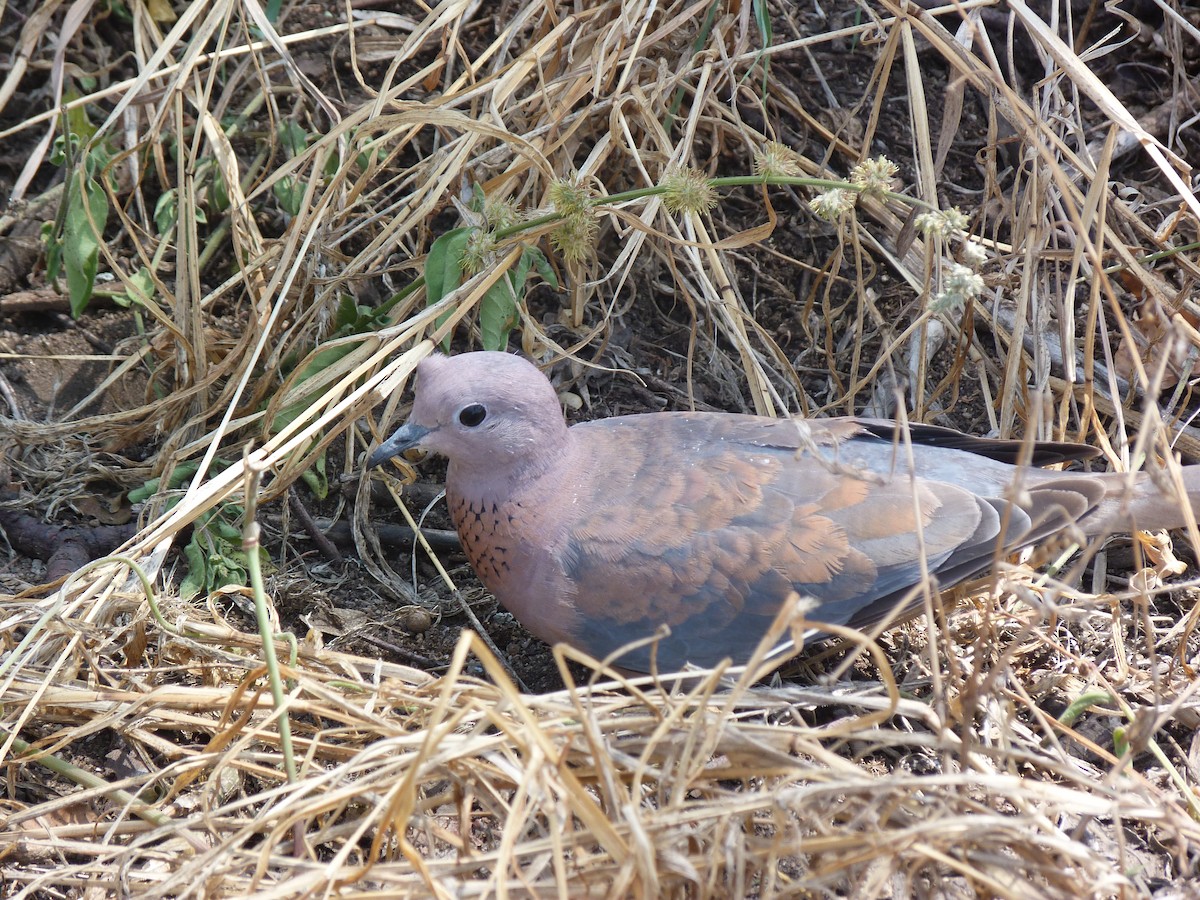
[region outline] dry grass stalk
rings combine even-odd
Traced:
[[[868,197],[833,226],[826,258],[798,261],[789,247],[756,247],[780,216],[804,207],[791,189],[728,194],[711,215],[670,216],[656,197],[598,207],[600,238],[584,260],[559,266],[571,277],[558,322],[520,308],[522,349],[540,358],[602,344],[646,286],[660,278],[691,317],[684,371],[722,372],[728,395],[754,410],[850,411],[881,380],[880,404],[894,403],[907,371],[909,407],[933,421],[954,411],[965,382],[978,381],[997,431],[1096,439],[1116,466],[1136,465],[1189,407],[1184,387],[1164,418],[1127,405],[1164,383],[1173,341],[1195,354],[1186,288],[1199,274],[1194,257],[1179,255],[1169,283],[1149,255],[1195,230],[1194,203],[1165,148],[1028,5],[1007,3],[1029,52],[1045,54],[1044,80],[1021,87],[984,24],[1001,8],[985,1],[920,10],[881,0],[855,26],[818,31],[776,9],[774,43],[761,48],[752,3],[720,5],[699,51],[693,52],[709,3],[505,4],[442,2],[418,20],[383,13],[314,27],[272,26],[257,3],[214,0],[182,5],[177,22],[153,21],[149,4],[130,4],[137,74],[62,104],[70,111],[110,104],[95,137],[118,147],[109,199],[122,228],[102,250],[101,267],[131,291],[141,265],[153,274],[153,294],[138,306],[145,323],[95,397],[129,384],[145,402],[92,416],[85,401],[55,422],[7,422],[4,450],[61,476],[43,495],[59,503],[93,465],[130,488],[189,459],[204,463],[169,509],[165,491],[147,505],[139,537],[122,551],[157,579],[185,528],[242,490],[247,461],[273,472],[262,499],[275,498],[326,449],[337,447],[348,475],[380,427],[367,411],[396,392],[430,344],[476,312],[529,233],[500,243],[494,263],[430,309],[407,286],[472,183],[529,211],[543,210],[552,181],[571,177],[600,195],[654,186],[675,166],[721,175],[774,139],[798,143],[805,128],[829,151],[795,160],[812,177],[844,175],[879,139],[900,81],[911,113],[909,184],[934,205],[962,110],[981,98],[992,132],[972,228],[985,252],[986,297],[966,310],[933,306],[962,241],[916,234],[906,205]],[[376,891],[405,896],[721,896],[846,895],[1128,896],[1194,873],[1199,847],[1194,636],[1156,581],[1168,564],[1147,564],[1118,598],[1106,592],[1107,551],[1093,548],[1099,599],[1019,565],[970,593],[976,608],[883,638],[888,665],[855,660],[856,677],[802,688],[709,672],[678,681],[604,679],[543,696],[521,694],[485,646],[466,635],[443,675],[333,651],[310,634],[285,675],[301,778],[285,780],[274,711],[260,683],[259,640],[225,619],[218,603],[160,597],[169,627],[157,624],[123,561],[75,576],[48,598],[0,597],[0,672],[8,801],[0,820],[0,869],[5,895],[290,896]],[[793,85],[753,67],[835,47],[872,56],[870,85],[852,108],[818,110]],[[392,325],[376,332],[334,336],[340,297],[364,295],[382,277],[392,293]],[[1113,264],[1176,324],[1140,343],[1109,270]],[[756,319],[759,289],[797,297],[798,356]],[[1108,190],[1124,128],[1156,164],[1140,194]],[[48,1],[31,15],[20,42],[61,80],[69,60],[37,42],[37,26],[79,27]],[[51,755],[83,762],[107,752],[108,783],[84,789],[45,768]],[[203,247],[193,216],[219,173],[231,203]],[[151,220],[164,186],[177,190],[181,226],[160,237]],[[872,277],[885,264],[918,302],[886,305]],[[268,222],[255,216],[283,188],[300,198],[293,216]],[[1019,174],[1006,182],[995,150],[1000,127],[1011,133]],[[55,111],[30,116],[0,136],[30,140],[57,119]],[[110,458],[141,442],[158,448],[150,465],[124,470]],[[807,288],[748,273],[771,254]],[[278,125],[297,122],[310,140],[289,158]],[[27,70],[16,66],[0,91],[10,112]],[[1052,712],[1096,695],[1088,716],[1064,722]],[[1092,100],[1109,125],[1088,150],[1096,119],[1076,97]],[[1110,334],[1132,348],[1124,383]],[[387,563],[360,539],[367,565],[383,574]],[[1170,16],[1174,48],[1196,43]],[[930,79],[931,59],[951,73],[945,85]],[[926,110],[942,105],[942,131],[934,133]],[[467,673],[468,653],[481,660],[486,679]],[[284,429],[271,427],[288,408],[302,410]],[[904,699],[884,696],[893,670]],[[332,347],[345,354],[309,375]],[[828,370],[823,383],[795,371]]]

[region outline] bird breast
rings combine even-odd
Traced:
[[[570,489],[560,478],[543,473],[539,478],[504,486],[503,492],[489,490],[484,486],[447,481],[447,504],[465,554],[484,586],[535,635],[550,643],[571,638],[578,616],[572,602],[573,590],[564,573],[558,551],[563,542],[563,514],[571,510]]]

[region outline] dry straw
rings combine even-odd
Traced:
[[[458,324],[460,340],[523,247],[555,232],[558,318],[517,306],[521,347],[540,358],[598,347],[657,284],[684,325],[681,392],[691,395],[693,367],[758,413],[892,411],[899,392],[910,416],[936,420],[976,394],[979,430],[1092,440],[1125,469],[1176,444],[1195,458],[1200,442],[1185,423],[1197,309],[1184,290],[1198,278],[1194,250],[1163,264],[1153,254],[1195,238],[1196,207],[1172,148],[1191,126],[1152,134],[1093,71],[1114,39],[1048,25],[1046,9],[1020,3],[872,4],[813,7],[750,2],[440,3],[401,15],[348,5],[300,5],[276,20],[254,0],[127,4],[133,57],[102,74],[79,9],[46,0],[22,25],[0,100],[11,121],[35,65],[50,73],[52,107],[0,132],[31,152],[16,186],[34,210],[54,209],[64,189],[32,195],[61,118],[85,110],[114,155],[105,183],[112,213],[97,265],[138,298],[142,327],[92,396],[49,422],[6,419],[0,442],[18,475],[49,469],[63,476],[36,497],[41,509],[59,506],[94,471],[131,488],[188,460],[201,462],[191,481],[146,503],[139,535],[114,558],[41,592],[0,597],[1,894],[6,897],[410,896],[414,897],[1137,896],[1171,883],[1196,891],[1200,807],[1191,589],[1165,593],[1170,547],[1146,545],[1146,563],[1122,563],[1097,546],[1085,593],[1076,568],[1048,576],[1015,561],[963,591],[967,609],[949,618],[931,594],[929,618],[862,648],[809,654],[794,680],[717,671],[632,681],[605,670],[562,691],[521,693],[490,649],[465,632],[446,670],[434,673],[331,649],[316,632],[278,645],[281,703],[268,691],[260,637],[233,623],[225,597],[178,598],[168,552],[206,512],[243,498],[249,472],[262,474],[259,506],[278,497],[327,450],[348,478],[394,412],[415,363]],[[474,184],[527,216],[482,248],[491,260],[431,308],[414,284],[434,240],[467,217]],[[826,223],[808,213],[813,194],[794,187],[718,188],[714,206],[695,175],[835,179],[871,159],[884,139],[901,140],[903,202],[880,188],[826,202]],[[984,185],[962,228],[917,229],[912,210],[943,207],[940,190],[964,119],[982,116],[989,141],[979,158]],[[362,334],[334,334],[341,298],[381,291],[392,321]],[[1165,65],[1196,59],[1196,32],[1174,9],[1164,12]],[[778,346],[784,327],[758,320],[766,296],[795,298],[795,346]],[[1006,20],[1045,76],[1033,86],[1009,75]],[[570,232],[550,207],[553,185],[571,183],[585,197]],[[1117,300],[1132,283],[1166,327],[1140,330]],[[388,579],[388,562],[369,544],[364,486],[354,522],[366,566]],[[160,237],[152,216],[166,186],[177,191],[178,221]],[[1142,185],[1111,189],[1125,152],[1143,153]],[[92,415],[92,402],[130,384],[146,401]],[[67,74],[94,71],[112,80],[74,97]],[[779,236],[793,219],[823,238],[803,248]],[[119,455],[137,443],[155,448],[145,465],[124,467]],[[665,202],[659,186],[676,177],[696,202]],[[279,138],[287,121],[308,137],[290,154]],[[1140,400],[1179,384],[1163,411]],[[230,202],[219,212],[205,192],[220,182]],[[880,296],[880,268],[901,292]]]

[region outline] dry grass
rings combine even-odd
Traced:
[[[202,514],[244,494],[248,473],[265,473],[259,503],[277,498],[328,449],[347,477],[393,415],[408,373],[435,340],[466,322],[515,255],[553,224],[501,240],[492,263],[433,308],[412,285],[435,238],[463,222],[470,184],[529,211],[545,210],[552,182],[576,177],[599,196],[652,187],[684,165],[714,176],[747,175],[768,140],[791,144],[806,175],[837,178],[889,140],[910,196],[938,207],[952,188],[986,254],[984,295],[966,306],[933,304],[963,243],[917,233],[906,202],[868,197],[834,225],[816,223],[797,187],[726,189],[712,214],[668,213],[659,194],[597,206],[598,241],[578,258],[546,248],[566,288],[521,305],[518,337],[525,352],[634,366],[619,323],[653,290],[674,298],[685,329],[682,390],[719,383],[757,412],[893,412],[898,398],[912,419],[952,421],[976,394],[979,429],[1094,441],[1119,468],[1172,441],[1200,459],[1188,383],[1194,358],[1196,254],[1197,204],[1173,148],[1194,146],[1191,85],[1199,44],[1194,23],[1167,8],[1154,58],[1178,83],[1174,108],[1137,118],[1093,72],[1114,42],[1094,28],[1074,43],[1019,0],[920,10],[886,0],[864,5],[855,21],[839,3],[825,22],[781,4],[765,51],[752,3],[708,3],[448,3],[404,17],[320,6],[295,9],[276,31],[255,1],[178,4],[185,18],[154,22],[147,5],[131,3],[130,58],[101,73],[93,42],[56,2],[35,9],[16,42],[49,78],[38,113],[3,130],[32,160],[17,184],[33,211],[55,209],[63,187],[35,195],[59,108],[85,109],[112,152],[109,225],[98,266],[130,291],[141,266],[153,273],[139,335],[124,344],[99,397],[123,385],[147,399],[98,416],[61,410],[52,421],[6,420],[0,444],[18,470],[100,471],[129,487],[199,459],[191,484],[148,500],[138,536],[116,559],[77,574],[52,593],[0,597],[4,804],[0,812],[0,896],[25,896],[689,896],[1123,896],[1200,889],[1200,751],[1189,589],[1162,590],[1170,556],[1120,570],[1099,547],[1087,595],[1070,572],[1055,580],[1017,564],[969,591],[968,610],[885,636],[883,663],[855,662],[855,677],[818,658],[816,688],[713,671],[661,682],[600,678],[545,696],[518,693],[491,652],[467,635],[443,675],[335,652],[309,634],[282,673],[297,775],[289,779],[258,637],[228,624],[216,602],[182,602],[164,580],[167,552]],[[379,290],[389,290],[390,324],[336,333],[339,300]],[[990,33],[963,24],[1012,20],[1018,54],[1040,54],[1044,78],[1017,82]],[[791,348],[758,315],[771,298],[796,297]],[[948,158],[980,152],[976,191],[946,185]],[[365,486],[355,521],[365,565],[387,580],[389,567],[364,530]],[[33,75],[19,64],[0,88],[0,103],[10,118]],[[180,225],[159,236],[153,211],[167,187],[176,191]],[[128,560],[157,580],[164,620],[154,618]],[[124,470],[113,457],[138,443],[155,447],[147,465]],[[286,120],[312,136],[307,148],[290,155],[278,137]],[[54,92],[95,70],[102,85],[75,99]],[[860,93],[814,104],[819,77]],[[222,212],[205,193],[219,172],[231,202]],[[779,222],[820,235],[802,250]],[[274,189],[292,191],[295,214],[280,214]],[[467,674],[468,652],[482,660],[485,679]]]

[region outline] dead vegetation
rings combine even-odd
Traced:
[[[52,518],[93,498],[142,489],[135,540],[46,590],[33,571],[6,567],[0,606],[2,896],[778,896],[1186,896],[1200,889],[1200,765],[1193,586],[1178,579],[1188,540],[1093,547],[1050,572],[1014,560],[960,593],[964,609],[903,628],[856,654],[811,654],[782,680],[719,671],[637,682],[562,667],[563,690],[523,693],[480,639],[464,633],[446,667],[432,672],[326,646],[327,632],[261,611],[281,662],[275,675],[233,603],[251,591],[210,573],[181,592],[184,544],[253,575],[258,553],[236,554],[245,512],[281,499],[305,472],[333,518],[351,517],[364,566],[408,605],[406,566],[372,540],[366,479],[350,499],[363,453],[402,411],[405,378],[434,342],[452,334],[457,349],[506,334],[534,359],[576,358],[557,371],[575,404],[628,411],[628,398],[776,412],[898,414],[992,434],[1078,439],[1102,447],[1111,468],[1154,467],[1169,478],[1174,450],[1200,461],[1191,384],[1196,345],[1197,201],[1190,189],[1200,38],[1195,11],[1167,2],[1126,10],[1021,3],[796,5],[741,2],[445,3],[286,7],[278,18],[255,2],[139,3],[90,8],[47,0],[21,14],[6,6],[0,36],[14,63],[0,89],[10,206],[2,219],[5,341],[19,341],[30,314],[70,297],[103,348],[70,358],[0,345],[7,372],[20,371],[0,434],[10,506]],[[882,153],[900,164],[893,194],[868,189],[825,221],[808,204],[859,164]],[[54,405],[36,390],[38,365],[84,366],[78,402]],[[693,170],[718,181],[712,209],[673,200],[670,178]],[[47,278],[34,235],[58,212],[59,292]],[[918,228],[915,212],[959,207],[966,228]],[[448,234],[467,225],[488,238],[447,254]],[[299,566],[281,537],[269,543],[276,565]],[[478,263],[456,288],[459,254]],[[53,139],[75,133],[53,166]]]

